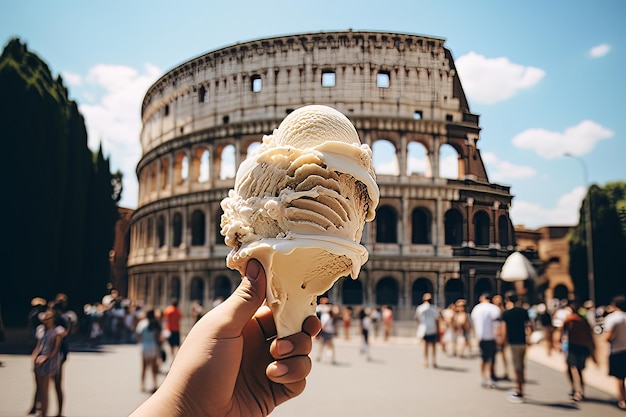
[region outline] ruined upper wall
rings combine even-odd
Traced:
[[[418,35],[377,32],[360,32],[347,31],[301,34],[262,39],[233,45],[213,51],[188,61],[170,70],[151,86],[143,100],[141,141],[144,153],[174,138],[193,132],[207,131],[221,126],[270,121],[278,123],[291,110],[306,104],[327,104],[335,107],[353,120],[379,118],[438,121],[444,124],[459,123],[478,129],[478,116],[471,115],[449,50],[445,48],[443,39]],[[334,77],[334,84],[330,86],[322,82]]]

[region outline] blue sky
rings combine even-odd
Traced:
[[[137,0],[97,2],[80,0],[48,1],[23,0],[0,3],[0,38],[5,46],[11,37],[19,37],[49,65],[53,74],[61,74],[86,119],[90,145],[94,150],[101,141],[114,169],[122,169],[125,179],[122,206],[136,208],[137,188],[134,170],[141,153],[139,142],[141,101],[148,87],[166,71],[184,61],[223,46],[264,37],[296,33],[351,29],[413,33],[444,38],[454,58],[473,113],[480,114],[481,136],[479,143],[491,182],[510,186],[513,197],[512,222],[534,228],[546,225],[568,225],[577,223],[580,202],[585,193],[584,170],[586,166],[589,182],[603,185],[611,181],[626,181],[626,105],[626,83],[621,75],[626,65],[626,1],[532,0],[521,2],[494,1],[408,0],[239,1],[235,2]],[[566,151],[579,159],[563,157]]]

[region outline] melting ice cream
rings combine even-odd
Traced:
[[[225,237],[226,244],[233,248],[227,258],[227,266],[244,273],[248,261],[254,257],[263,264],[267,278],[267,303],[273,311],[279,338],[301,331],[302,322],[306,317],[315,313],[316,297],[329,290],[337,279],[349,275],[356,279],[361,267],[368,260],[368,252],[360,243],[365,221],[373,221],[379,196],[372,163],[372,153],[369,146],[361,143],[353,125],[343,114],[329,106],[304,106],[290,113],[273,133],[263,137],[263,143],[240,166],[237,172],[234,188],[222,202],[221,232]]]

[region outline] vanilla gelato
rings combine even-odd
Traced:
[[[244,274],[248,260],[254,258],[263,264],[267,278],[267,303],[273,311],[279,338],[301,331],[302,323],[307,316],[315,314],[316,298],[330,289],[337,279],[349,275],[356,279],[361,267],[368,260],[368,252],[360,243],[365,221],[373,221],[379,196],[372,163],[372,153],[369,146],[361,143],[354,127],[347,117],[331,107],[315,105],[300,108],[289,114],[272,134],[263,137],[263,143],[239,166],[234,188],[221,203],[224,213],[221,220],[221,232],[225,237],[226,244],[233,248],[227,258],[227,266]]]

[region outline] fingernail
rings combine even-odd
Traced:
[[[259,262],[255,260],[252,260],[248,262],[246,270],[246,277],[252,282],[256,281],[260,272],[261,268]]]
[[[276,345],[277,353],[282,356],[291,353],[294,349],[295,348],[292,342],[288,340],[277,340]]]
[[[277,362],[272,363],[274,364],[269,365],[270,369],[269,370],[273,377],[280,377],[286,374],[289,370],[289,369],[285,364]]]

